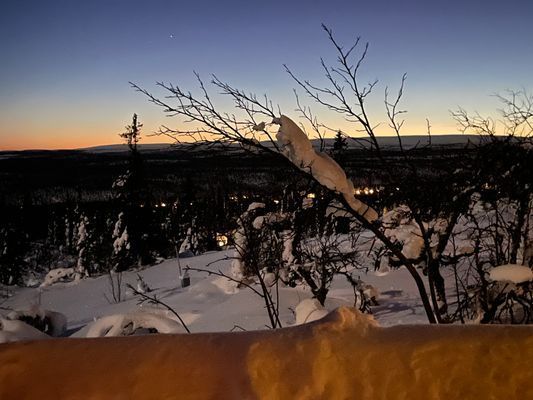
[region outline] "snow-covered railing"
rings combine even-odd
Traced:
[[[272,331],[178,335],[159,335],[90,339],[58,339],[0,345],[0,399],[7,399],[189,399],[504,399],[533,399],[533,368],[533,326],[397,326],[382,329],[369,317],[349,308],[341,308],[319,321],[300,326]]]

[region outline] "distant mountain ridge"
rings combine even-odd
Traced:
[[[445,134],[441,135],[433,135],[430,137],[426,135],[413,135],[401,137],[403,147],[406,148],[420,147],[430,145],[440,147],[458,147],[463,146],[469,143],[477,144],[487,138],[486,136],[459,134]],[[129,151],[127,144],[111,144],[109,145],[102,145],[73,149],[59,149],[55,150],[43,149],[9,150],[0,150],[0,157],[4,158],[25,153],[66,152],[80,152],[100,154],[109,153],[120,153]],[[151,143],[149,144],[138,144],[139,150],[145,152],[159,152],[177,149],[183,150],[194,144],[182,143],[178,145],[171,143]],[[400,148],[397,136],[381,136],[376,138],[380,146],[384,148],[393,150]],[[370,148],[370,143],[368,137],[360,137],[347,140],[348,149],[357,149]],[[324,146],[327,150],[332,147],[335,140],[334,138],[324,139]],[[316,148],[320,148],[320,139],[312,139],[313,144]],[[262,142],[268,146],[272,145],[268,142]],[[236,150],[239,146],[235,143]],[[198,146],[198,142],[193,145]]]
[[[425,146],[429,145],[438,146],[461,146],[470,143],[476,144],[483,140],[483,136],[458,134],[447,134],[443,135],[433,135],[430,137],[426,135],[401,136],[402,144],[405,148],[412,148],[418,146]],[[94,153],[103,153],[124,152],[129,150],[126,144],[114,144],[112,145],[103,145],[77,149],[77,150]],[[189,144],[183,143],[178,145],[170,143],[156,143],[154,144],[139,144],[139,150],[151,152],[165,151],[174,148],[186,148]],[[377,138],[379,145],[385,148],[400,148],[397,136],[383,136]],[[347,142],[348,148],[352,149],[363,148],[370,148],[369,138],[365,137],[348,139]],[[335,140],[334,138],[324,139],[324,145],[326,149],[331,148]],[[320,139],[312,139],[313,145],[318,148],[320,147]],[[268,146],[269,142],[263,142]]]

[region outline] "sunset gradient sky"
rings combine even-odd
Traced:
[[[3,1],[0,16],[0,150],[39,148],[75,148],[121,142],[118,136],[135,111],[144,125],[144,135],[155,131],[161,123],[176,127],[179,121],[166,118],[161,111],[129,87],[128,80],[161,94],[155,88],[155,81],[178,83],[187,88],[195,89],[193,69],[207,79],[211,73],[240,88],[260,94],[266,93],[289,115],[294,112],[293,83],[281,65],[287,63],[300,77],[321,82],[320,57],[333,60],[334,54],[320,26],[322,22],[333,28],[339,40],[347,45],[357,36],[370,43],[370,51],[361,77],[369,82],[377,77],[381,81],[369,106],[376,121],[383,121],[383,93],[386,85],[396,89],[404,72],[408,75],[403,106],[407,109],[405,133],[418,134],[425,132],[425,117],[430,118],[434,134],[457,132],[457,127],[448,112],[460,106],[484,114],[494,113],[498,105],[492,94],[508,89],[533,90],[533,2],[525,0],[445,1],[288,1],[227,1],[49,0]],[[143,139],[144,143],[165,141],[156,137]],[[322,110],[315,106],[313,110],[320,115]],[[346,126],[339,117],[338,125]]]

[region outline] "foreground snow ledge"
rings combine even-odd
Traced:
[[[533,328],[525,326],[398,326],[381,329],[371,318],[345,306],[313,323],[275,331],[137,336],[120,338],[78,339],[60,339],[0,345],[0,398],[21,398],[176,399],[309,399],[518,399],[533,398],[533,371],[530,364],[533,357]]]

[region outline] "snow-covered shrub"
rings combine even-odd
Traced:
[[[265,213],[265,204],[254,202],[249,205],[247,210],[238,218],[237,222],[238,226],[236,230],[233,238],[235,246],[235,250],[231,267],[232,274],[235,279],[255,281],[262,269],[266,268],[268,272],[277,271],[277,267],[280,260],[273,254],[281,252],[280,241],[278,240],[276,226],[283,223],[286,217],[279,213]]]
[[[468,301],[463,300],[468,307],[470,307],[476,322],[487,323],[502,323],[507,324],[511,323],[515,324],[520,323],[533,323],[533,273],[531,268],[522,265],[508,264],[488,269],[488,280],[481,280],[480,284],[469,286],[468,297]]]
[[[528,264],[527,250],[533,237],[529,230],[533,219],[530,208],[518,213],[521,207],[517,201],[500,197],[500,193],[494,193],[489,187],[488,192],[477,192],[472,195],[468,212],[460,216],[444,254],[452,268],[459,300],[457,308],[451,317],[463,321],[472,320],[484,323],[516,323],[533,322],[531,316],[531,285],[527,279],[531,274],[531,268]]]
[[[239,282],[239,287],[242,285],[250,287],[256,284],[260,285],[258,289],[252,289],[265,301],[265,307],[269,316],[272,328],[282,327],[278,316],[278,305],[275,299],[279,297],[273,293],[277,293],[283,264],[282,256],[284,245],[283,233],[287,224],[288,216],[280,212],[265,212],[265,203],[252,202],[244,213],[237,220],[238,226],[234,235],[234,241],[235,249],[231,269],[232,279]]]

